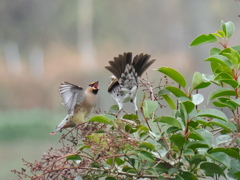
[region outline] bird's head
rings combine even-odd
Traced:
[[[97,94],[98,90],[99,90],[98,81],[92,83],[90,83],[89,86],[90,87],[92,92],[95,94]]]

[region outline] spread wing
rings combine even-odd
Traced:
[[[59,92],[61,96],[62,100],[62,102],[66,107],[68,111],[68,114],[72,115],[74,112],[75,105],[83,101],[84,97],[84,91],[82,87],[78,86],[75,85],[67,82],[63,82],[59,88]]]

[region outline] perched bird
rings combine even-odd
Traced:
[[[129,102],[129,101],[133,103],[135,107],[136,115],[138,111],[138,109],[136,101],[137,100],[136,95],[138,88],[138,79],[144,72],[155,60],[156,59],[150,60],[150,55],[146,54],[141,54],[137,55],[132,59],[132,54],[133,53],[129,52],[128,53],[124,53],[122,56],[121,53],[118,57],[114,57],[114,61],[109,61],[110,66],[106,66],[105,68],[110,71],[113,75],[112,80],[109,85],[108,90],[108,91],[111,95],[116,101],[119,107],[120,112],[123,107],[123,103]]]
[[[62,100],[62,104],[66,106],[68,113],[67,115],[57,127],[55,131],[56,132],[61,130],[65,128],[72,127],[76,126],[78,124],[83,123],[85,118],[89,116],[93,109],[96,104],[97,98],[97,94],[99,89],[98,85],[98,81],[90,84],[89,85],[85,91],[82,87],[66,82],[62,83],[60,87],[59,88],[59,92],[61,96]],[[54,132],[50,134],[55,134]]]

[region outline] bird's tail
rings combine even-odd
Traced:
[[[60,131],[62,129],[70,126],[69,117],[69,113],[61,122],[57,127],[55,131],[49,134],[52,135],[56,134],[56,132]]]

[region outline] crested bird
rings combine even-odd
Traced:
[[[85,91],[82,87],[72,84],[68,82],[61,83],[60,87],[59,88],[59,92],[62,99],[62,104],[66,106],[68,113],[67,115],[61,122],[57,127],[55,131],[51,135],[55,134],[55,132],[59,131],[60,131],[65,128],[72,127],[73,127],[84,122],[84,119],[87,118],[94,108],[96,104],[98,89],[99,91],[98,81],[89,84]]]
[[[138,111],[137,102],[137,98],[136,96],[138,88],[138,79],[155,60],[155,59],[150,60],[150,55],[141,53],[142,54],[137,55],[132,59],[132,53],[130,52],[126,52],[128,53],[121,54],[117,57],[113,57],[115,58],[109,62],[110,66],[105,66],[106,69],[110,71],[113,75],[111,76],[112,80],[109,85],[108,90],[108,91],[113,98],[114,98],[117,103],[119,107],[119,112],[121,111],[123,107],[123,103],[129,102],[129,101],[133,103],[135,107],[136,115]]]

